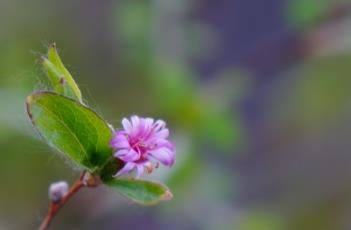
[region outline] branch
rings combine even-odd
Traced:
[[[62,197],[58,202],[55,202],[51,201],[48,212],[45,218],[39,228],[39,230],[47,230],[52,220],[56,215],[59,210],[83,187],[95,187],[99,185],[99,181],[98,178],[94,177],[89,173],[85,171],[83,171],[80,176],[77,180],[72,186],[67,194]]]

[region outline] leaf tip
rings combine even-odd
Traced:
[[[28,95],[30,96],[27,96],[26,100],[26,104],[29,105],[33,102],[33,95]]]
[[[56,57],[57,53],[57,47],[55,42],[52,42],[48,47],[47,55],[50,56],[52,54],[54,54]]]
[[[50,49],[51,48],[56,49],[56,42],[52,42],[49,46],[48,48]]]
[[[55,42],[51,43],[48,47],[48,49],[47,53],[48,57],[52,62],[52,58],[59,58],[58,55],[57,47]]]
[[[166,190],[162,197],[162,198],[164,201],[168,201],[172,200],[173,196],[173,195],[170,190]]]

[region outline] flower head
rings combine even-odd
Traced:
[[[168,140],[169,132],[164,121],[160,120],[155,121],[151,118],[141,118],[137,116],[132,116],[130,120],[125,118],[122,120],[123,130],[115,131],[110,144],[115,150],[114,156],[125,162],[124,167],[115,175],[117,176],[125,174],[136,168],[138,178],[146,170],[149,172],[158,167],[158,162],[160,162],[164,165],[169,167],[173,165],[175,160],[175,149],[173,144]]]

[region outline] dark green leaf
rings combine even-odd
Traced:
[[[121,160],[117,158],[113,157],[111,157],[111,159],[105,163],[105,165],[98,171],[101,180],[106,183],[106,182],[114,179],[113,175],[114,175],[124,166],[124,162]]]
[[[74,100],[65,97],[52,92],[37,92],[27,97],[27,112],[33,124],[47,143],[54,148],[65,155],[79,165],[94,173],[96,170],[100,170],[112,156],[112,151],[109,147],[109,142],[112,136],[112,132],[106,123],[93,111]]]
[[[139,180],[133,179],[115,179],[117,180],[112,180],[107,183],[110,187],[122,194],[124,196],[140,204],[148,205],[155,204],[162,201],[166,201],[172,199],[173,196],[169,189],[165,186],[160,184],[148,181]]]

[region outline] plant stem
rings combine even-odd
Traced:
[[[47,230],[52,220],[56,215],[59,210],[83,187],[95,187],[98,185],[97,183],[92,176],[85,171],[83,171],[80,176],[77,180],[72,186],[69,191],[65,196],[63,196],[61,200],[57,202],[53,202],[51,201],[49,209],[47,214],[45,218],[39,228],[39,230]]]

